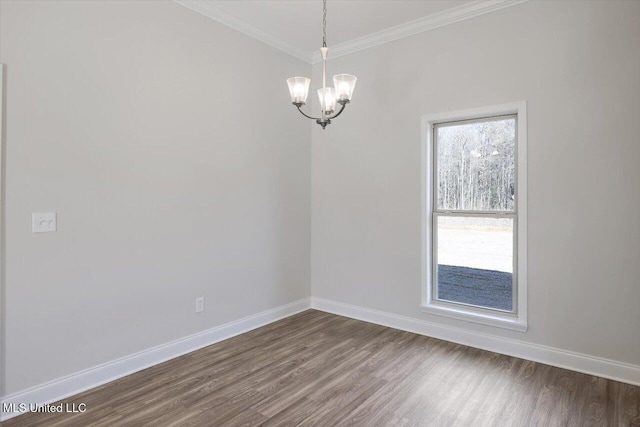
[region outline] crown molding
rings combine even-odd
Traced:
[[[331,58],[335,58],[424,32],[523,3],[529,0],[478,0],[402,24],[395,26],[342,43],[331,46]],[[313,64],[321,62],[322,58],[319,51],[309,52],[297,48],[288,42],[258,28],[233,15],[226,12],[215,6],[213,1],[199,0],[172,0],[178,4],[243,33],[264,43],[291,55],[305,62]]]
[[[239,18],[220,9],[212,4],[215,2],[200,0],[174,0],[175,3],[190,9],[209,18],[234,29],[260,41],[308,63],[311,63],[312,58],[312,54],[297,48],[285,41],[246,22]]]
[[[331,46],[331,58],[335,58],[414,35],[478,16],[523,3],[529,0],[479,0],[456,7],[447,10],[392,27],[336,45]],[[322,58],[319,52],[314,52],[312,59],[313,64],[321,62]]]

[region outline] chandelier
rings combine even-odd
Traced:
[[[308,77],[292,77],[287,80],[289,90],[292,102],[303,116],[316,121],[324,130],[331,120],[340,115],[350,101],[354,90],[357,78],[349,74],[338,74],[333,76],[334,87],[326,87],[326,62],[328,51],[329,50],[326,43],[326,17],[327,13],[326,0],[323,0],[323,41],[321,50],[323,69],[323,80],[322,89],[317,90],[321,109],[321,117],[317,118],[304,113],[301,108],[306,102],[311,81]],[[342,107],[334,114],[337,103]]]

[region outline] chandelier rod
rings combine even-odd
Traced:
[[[326,1],[328,0],[323,0],[323,44],[321,50],[323,61],[323,88],[322,95],[324,103],[326,103],[327,96],[326,93],[326,61],[328,49],[326,43],[326,24],[327,6]],[[322,120],[324,123],[327,119],[327,116],[323,107],[321,113]]]

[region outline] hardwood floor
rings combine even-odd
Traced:
[[[28,413],[4,422],[4,426],[259,426],[288,426],[303,425],[349,426],[640,426],[640,388],[625,384],[396,330],[309,309],[302,313],[123,378],[64,400],[68,404],[86,403],[87,412],[79,414]]]

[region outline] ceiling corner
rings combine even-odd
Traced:
[[[194,11],[211,19],[236,30],[295,57],[310,64],[312,60],[312,54],[299,49],[287,42],[246,22],[240,18],[226,12],[213,5],[213,2],[201,0],[172,0],[176,3]]]

